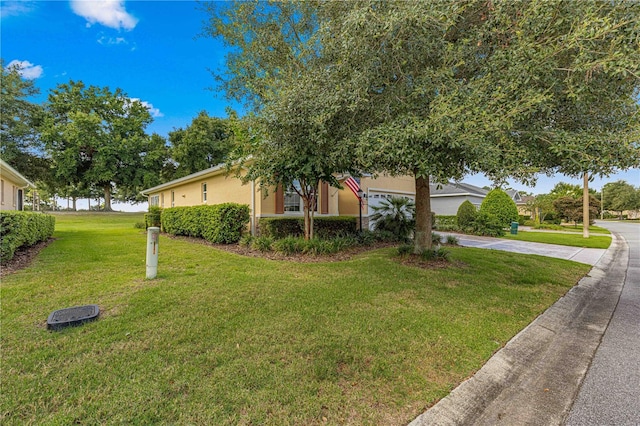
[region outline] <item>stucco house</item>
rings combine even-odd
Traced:
[[[302,201],[295,191],[272,188],[268,190],[265,198],[258,182],[242,184],[241,180],[228,173],[224,165],[220,165],[144,190],[142,194],[148,196],[149,206],[169,207],[190,206],[204,204],[216,204],[231,202],[250,205],[250,226],[252,234],[256,233],[259,218],[270,217],[302,216],[303,210]],[[407,176],[394,177],[383,175],[377,177],[363,176],[358,181],[364,197],[362,214],[364,228],[369,224],[368,218],[373,212],[373,207],[393,196],[415,199],[415,181],[413,177]],[[431,209],[438,215],[455,215],[460,204],[467,199],[479,207],[488,191],[472,185],[461,183],[451,183],[444,185],[431,184]],[[324,183],[320,187],[315,216],[359,216],[359,202],[354,193],[345,186],[342,190]],[[337,176],[341,183],[350,176]]]
[[[8,164],[4,160],[0,159],[0,210],[24,210],[24,190],[29,187],[35,188],[34,184]]]

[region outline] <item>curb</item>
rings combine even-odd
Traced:
[[[431,408],[411,422],[408,426],[455,425],[541,425],[562,424],[567,416],[615,309],[623,287],[629,249],[625,241],[612,233],[612,244],[599,261],[583,279],[490,358],[484,366]]]

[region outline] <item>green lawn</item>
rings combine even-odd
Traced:
[[[482,366],[491,355],[569,289],[590,269],[586,265],[555,259],[468,248],[451,248],[451,267],[426,270],[398,264],[391,249],[375,250],[338,263],[295,263],[243,257],[200,244],[161,237],[158,280],[145,281],[145,234],[132,226],[143,217],[129,214],[57,215],[56,241],[42,251],[31,267],[4,278],[1,284],[1,362],[0,422],[4,425],[41,424],[281,424],[406,424]],[[98,321],[57,332],[46,330],[46,317],[55,309],[84,304],[99,304],[102,313]]]
[[[611,242],[611,237],[607,236],[590,236],[589,238],[585,238],[580,234],[554,233],[550,232],[518,231],[518,235],[514,235],[507,233],[503,238],[522,241],[545,243],[569,246],[591,248],[599,248],[604,249],[608,248]]]
[[[570,225],[558,225],[559,229],[548,229],[550,232],[555,230],[568,232],[583,233],[583,228],[581,223],[577,227]],[[594,225],[589,226],[589,231],[592,233],[606,234],[609,235],[610,231],[604,228]],[[545,230],[544,228],[541,230]]]

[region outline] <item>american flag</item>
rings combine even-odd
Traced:
[[[362,200],[358,192],[360,188],[358,181],[352,177],[350,177],[345,180],[344,184],[350,189],[359,200],[362,205]]]

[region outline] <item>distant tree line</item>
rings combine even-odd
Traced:
[[[1,136],[0,156],[38,186],[38,193],[28,191],[32,201],[45,208],[53,208],[55,196],[72,200],[72,209],[76,210],[76,201],[81,198],[102,199],[102,203],[95,203],[94,208],[111,211],[111,201],[134,202],[147,201],[140,194],[141,190],[224,162],[231,147],[232,132],[229,119],[211,117],[202,110],[188,127],[176,129],[169,133],[168,140],[157,134],[147,134],[146,129],[153,119],[147,108],[139,101],[131,98],[121,90],[85,85],[81,80],[59,85],[50,91],[46,103],[37,104],[29,100],[40,92],[33,81],[23,79],[18,68],[6,68],[1,61]]]

